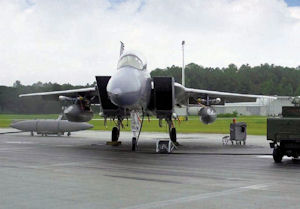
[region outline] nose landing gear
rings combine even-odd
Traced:
[[[132,111],[131,114],[131,130],[133,134],[132,141],[132,151],[136,151],[137,149],[138,141],[143,124],[144,118],[144,114],[143,112],[142,120],[140,120],[138,113],[134,111]]]
[[[137,147],[137,141],[136,137],[133,137],[132,140],[132,151],[136,151]]]

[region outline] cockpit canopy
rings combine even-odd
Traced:
[[[125,66],[128,66],[133,67],[139,70],[145,70],[147,67],[147,65],[145,61],[142,60],[144,59],[140,57],[142,56],[137,56],[136,53],[130,52],[126,52],[128,53],[124,53],[120,58],[118,62],[118,64],[117,68],[119,69]]]

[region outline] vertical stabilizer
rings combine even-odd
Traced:
[[[120,56],[123,54],[124,48],[125,47],[123,42],[121,41],[120,40],[121,45],[120,46]]]

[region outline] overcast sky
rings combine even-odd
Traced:
[[[121,39],[125,44],[125,48],[137,50],[143,53],[147,59],[149,70],[175,65],[181,65],[181,41],[186,40],[185,54],[187,63],[193,62],[203,66],[224,67],[231,63],[257,65],[264,63],[295,67],[300,65],[300,0],[171,0],[54,0],[0,0],[0,85],[11,85],[18,79],[24,84],[31,84],[39,81],[78,84],[93,83],[95,75],[110,75],[115,72],[119,53],[119,46]]]

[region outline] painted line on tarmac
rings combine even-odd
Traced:
[[[36,144],[36,143],[28,141],[6,141],[3,143],[10,144]]]
[[[71,145],[68,144],[64,145],[55,145],[55,147],[76,147],[78,145]]]
[[[170,154],[173,155],[205,155],[222,156],[272,156],[272,154],[266,153],[233,153],[211,152],[198,152],[200,153],[194,152],[174,152]],[[159,153],[154,153],[155,154],[159,155]],[[149,153],[149,154],[153,154],[153,153]],[[162,154],[160,155],[164,155],[166,154]]]
[[[206,193],[195,195],[173,199],[160,201],[136,205],[123,208],[121,209],[144,209],[157,208],[161,208],[165,206],[168,206],[176,204],[180,204],[188,202],[197,201],[205,199],[213,198],[230,195],[238,193],[245,192],[252,190],[261,190],[266,188],[271,185],[269,184],[259,184],[255,185],[252,185],[226,190],[221,191],[217,192]]]
[[[271,154],[269,155],[259,155],[255,156],[256,158],[269,159],[273,158]]]
[[[14,148],[16,147],[12,148],[0,148],[0,152],[6,152],[19,151],[20,150],[21,151],[31,149],[31,148],[24,147],[20,148]]]
[[[273,158],[272,154],[268,155],[259,155],[255,156],[256,158],[269,159],[273,159]],[[293,159],[293,157],[291,157],[283,156],[283,159]]]
[[[4,134],[2,135],[7,134],[19,133],[23,133],[25,131],[11,131],[9,132],[1,132],[0,134]]]
[[[62,163],[58,163],[46,165],[34,166],[36,165],[29,166],[25,166],[25,168],[36,169],[47,169],[55,167],[59,167],[72,166],[78,166],[83,164],[85,162],[81,162],[77,161],[79,162],[72,162]]]
[[[159,179],[149,178],[137,177],[129,176],[113,175],[103,175],[105,176],[115,178],[120,178],[134,180],[148,181],[153,182],[166,183],[181,184],[182,184],[181,182],[170,180],[165,180]]]

